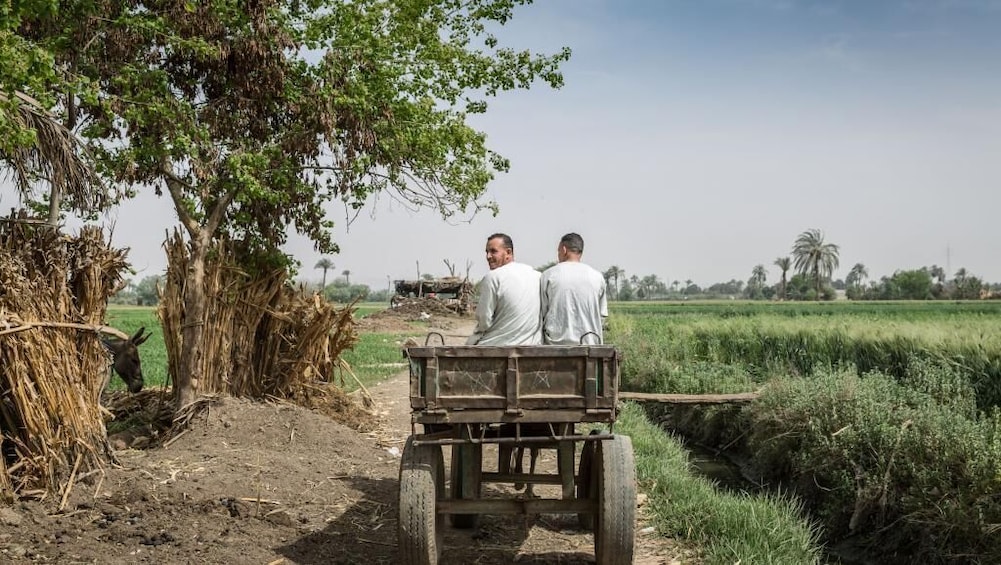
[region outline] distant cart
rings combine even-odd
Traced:
[[[630,438],[612,433],[617,408],[620,353],[609,345],[492,347],[486,346],[424,346],[405,349],[409,364],[413,432],[406,442],[400,468],[399,516],[398,538],[401,562],[410,565],[436,565],[442,550],[444,518],[450,514],[453,527],[472,528],[481,514],[515,514],[576,513],[582,527],[594,530],[596,562],[600,565],[632,564],[636,495],[634,458]],[[561,498],[510,497],[481,498],[483,483],[508,483],[516,485],[552,484],[562,486]],[[534,460],[539,449],[555,449],[559,468],[556,474],[534,473]],[[497,472],[484,472],[483,445],[498,444]],[[442,446],[451,445],[451,470],[447,492],[443,453]],[[533,467],[524,473],[521,463],[525,449],[532,453]],[[576,424],[607,424],[608,430],[594,429],[585,434]],[[417,433],[419,423],[424,433]]]

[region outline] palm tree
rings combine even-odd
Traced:
[[[750,281],[753,286],[758,287],[763,286],[766,281],[767,275],[767,271],[764,266],[765,265],[760,264],[755,266],[752,270],[751,280]]]
[[[37,101],[24,93],[16,91],[12,94],[15,110],[10,116],[15,128],[34,131],[36,141],[29,145],[6,143],[0,144],[0,168],[9,167],[17,190],[24,196],[30,196],[35,181],[46,181],[50,186],[48,219],[50,225],[58,224],[61,208],[64,203],[72,209],[86,214],[103,210],[112,203],[113,196],[101,182],[95,170],[92,157],[82,142],[76,137],[71,128],[62,124]],[[0,93],[0,103],[8,103],[12,100],[6,93]]]
[[[787,274],[791,266],[791,261],[789,257],[778,257],[773,264],[780,268],[781,272],[781,281],[780,285],[779,298],[783,300],[786,298],[787,280]]]
[[[868,271],[864,264],[860,263],[856,263],[852,268],[847,276],[846,282],[857,290],[861,288],[864,284],[865,279],[867,279],[869,275]]]
[[[323,257],[319,260],[314,267],[316,269],[323,269],[323,276],[321,286],[321,290],[326,287],[327,271],[334,268],[334,263],[328,258]]]
[[[792,251],[794,266],[800,274],[809,275],[813,278],[817,294],[816,300],[820,300],[823,280],[830,278],[834,271],[839,265],[839,245],[825,242],[822,231],[818,229],[810,229],[800,234],[795,241]]]
[[[645,297],[649,299],[653,297],[659,286],[661,284],[657,275],[648,275],[643,277],[640,283],[641,288],[644,290]]]
[[[612,281],[613,289],[613,296],[617,298],[618,297],[619,281],[619,277],[624,276],[626,272],[617,266],[613,265],[606,270],[604,274],[606,281]]]
[[[344,270],[342,273],[348,286],[350,286],[350,277],[351,271],[349,270]]]

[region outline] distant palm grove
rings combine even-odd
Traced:
[[[774,300],[832,300],[843,297],[852,300],[932,300],[939,299],[958,300],[1001,299],[1001,283],[988,283],[961,267],[951,275],[938,265],[898,271],[874,280],[863,263],[855,263],[844,279],[832,280],[833,273],[840,265],[839,246],[825,241],[821,230],[813,229],[803,232],[796,238],[789,256],[779,256],[771,265],[775,270],[774,283],[769,284],[769,271],[763,263],[752,267],[749,279],[718,282],[703,288],[689,279],[665,281],[655,274],[642,276],[628,273],[615,264],[604,271],[610,299],[623,301],[644,300],[725,299]]]
[[[609,299],[621,301],[650,300],[702,300],[725,299],[813,301],[843,298],[851,300],[958,300],[1001,299],[1001,283],[988,283],[961,267],[951,275],[938,265],[909,270],[900,270],[876,280],[871,278],[867,266],[855,262],[844,279],[831,280],[833,273],[840,265],[839,246],[825,241],[821,230],[810,229],[797,236],[789,256],[780,256],[768,267],[762,264],[753,266],[748,279],[719,282],[703,288],[689,279],[665,281],[655,274],[640,276],[613,265],[604,271]],[[328,284],[328,272],[336,267],[330,259],[323,258],[313,267],[323,273],[318,287],[329,301],[347,303],[357,299],[377,302],[388,301],[393,294],[391,288],[373,289],[364,284],[350,284],[351,270],[344,270]],[[162,283],[161,277],[151,276],[139,281],[132,281],[113,298],[113,302],[154,306],[157,302],[157,285]],[[431,273],[425,273],[422,278],[435,278]],[[541,271],[554,263],[537,267]],[[449,274],[455,276],[454,268]]]

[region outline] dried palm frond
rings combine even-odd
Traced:
[[[12,120],[24,129],[35,131],[35,143],[25,147],[14,146],[0,149],[0,158],[10,169],[16,187],[23,196],[30,196],[36,183],[40,181],[48,183],[54,194],[58,194],[66,205],[73,210],[86,214],[105,210],[112,202],[114,197],[96,174],[91,154],[80,139],[30,96],[20,92],[14,92],[12,99],[0,92],[0,103],[13,102],[16,108]]]

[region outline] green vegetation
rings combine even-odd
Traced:
[[[914,303],[733,304],[707,303],[683,304],[651,303],[615,305],[614,312],[632,314],[628,316],[612,316],[610,338],[627,355],[624,382],[634,390],[670,390],[678,392],[737,392],[767,381],[772,375],[790,373],[810,376],[816,368],[854,367],[860,374],[875,370],[904,379],[913,360],[934,360],[954,365],[970,379],[981,407],[1001,405],[1001,309],[1001,304],[992,302]],[[693,378],[693,373],[704,374],[707,367],[717,375],[707,379]]]
[[[638,478],[648,497],[658,531],[665,535],[689,539],[699,544],[706,562],[712,564],[752,563],[757,564],[797,564],[818,563],[820,553],[815,529],[806,522],[797,503],[787,497],[770,495],[746,495],[733,493],[717,488],[713,483],[692,473],[687,454],[679,442],[649,421],[638,406],[626,404],[614,429],[631,437],[635,453]]]
[[[137,307],[113,305],[108,308],[105,323],[132,336],[140,327],[144,327],[152,335],[139,349],[143,367],[144,383],[147,387],[164,386],[168,383],[167,359],[162,330],[154,307]],[[109,388],[113,390],[125,390],[125,385],[117,375],[110,381]]]
[[[1001,454],[1001,412],[977,415],[972,390],[961,375],[949,366],[913,365],[909,383],[875,373],[860,377],[845,371],[822,372],[813,379],[785,379],[771,384],[766,394],[746,411],[748,436],[747,449],[765,480],[774,484],[789,482],[798,485],[797,493],[834,537],[859,535],[881,541],[878,547],[898,556],[905,555],[913,562],[953,561],[961,554],[964,562],[997,563],[1001,555],[1001,538],[994,533],[1001,523],[999,458]]]
[[[1001,483],[1001,304],[982,302],[768,304],[738,303],[614,304],[608,340],[624,351],[623,389],[656,392],[707,393],[764,390],[759,400],[746,407],[675,408],[672,420],[680,431],[703,442],[733,450],[750,461],[762,484],[791,489],[820,524],[827,542],[849,539],[872,548],[873,556],[896,562],[1001,562],[1001,501],[997,496]]]
[[[377,383],[391,376],[407,370],[407,365],[401,352],[402,344],[412,334],[396,333],[362,333],[358,342],[352,350],[346,351],[342,354],[342,359],[347,362],[354,374],[367,387]],[[350,392],[358,388],[357,382],[348,375],[341,375],[343,389]]]

